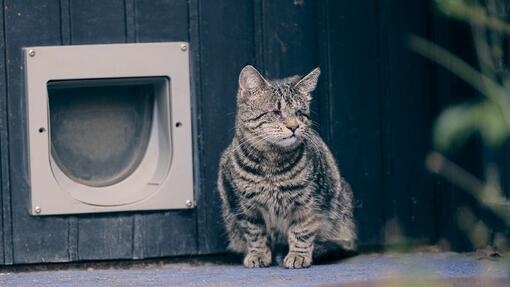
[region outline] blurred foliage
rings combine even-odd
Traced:
[[[501,111],[497,105],[490,101],[483,101],[479,103],[474,103],[462,104],[451,107],[442,112],[437,120],[434,132],[434,146],[440,150],[457,149],[473,134],[480,133],[481,137],[487,145],[495,147],[502,145],[509,135],[509,127],[504,120]]]
[[[435,3],[437,10],[452,18],[466,21],[479,26],[484,26],[495,31],[510,33],[510,27],[504,20],[492,15],[486,6],[482,6],[478,0],[435,0]],[[483,1],[494,8],[491,9],[499,10],[504,9],[504,5],[507,1]]]
[[[484,144],[489,147],[494,148],[500,147],[510,136],[510,75],[504,66],[504,38],[510,35],[510,25],[503,20],[497,12],[505,8],[502,1],[486,1],[485,5],[481,5],[479,1],[467,0],[435,0],[435,5],[440,12],[449,17],[465,21],[471,25],[473,31],[474,43],[478,58],[479,69],[476,69],[452,53],[424,39],[414,36],[410,38],[410,45],[414,50],[444,67],[461,78],[481,93],[485,97],[476,101],[452,106],[444,110],[437,119],[433,133],[434,147],[440,151],[454,150],[465,143],[474,134],[479,134]]]
[[[473,43],[477,58],[476,68],[454,54],[428,40],[415,36],[409,37],[409,45],[413,50],[447,69],[473,87],[481,95],[475,100],[470,100],[445,108],[437,118],[433,130],[433,145],[438,152],[429,153],[426,162],[428,169],[451,182],[473,197],[479,204],[498,217],[510,228],[510,202],[502,190],[497,165],[485,162],[485,179],[480,179],[449,160],[439,152],[455,151],[464,144],[474,135],[478,135],[485,147],[498,151],[510,139],[510,73],[508,67],[510,63],[510,24],[506,22],[510,12],[510,0],[433,0],[437,11],[442,15],[466,23],[471,27]],[[506,235],[499,233],[493,234],[495,231],[467,207],[462,207],[457,210],[457,222],[475,248],[491,245],[509,248],[509,242]]]

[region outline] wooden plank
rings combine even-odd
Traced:
[[[329,41],[321,43],[329,56],[327,65],[323,65],[326,70],[322,72],[328,75],[329,120],[331,124],[329,134],[331,148],[339,163],[341,172],[351,184],[353,189],[356,207],[355,212],[359,229],[359,241],[360,245],[382,244],[381,228],[384,224],[384,211],[381,207],[384,197],[382,186],[384,185],[382,148],[381,105],[380,85],[377,64],[379,59],[378,26],[377,3],[370,1],[347,2],[343,1],[327,1],[327,6],[319,9],[327,11],[329,33],[328,37]]]
[[[200,95],[201,85],[200,52],[200,13],[199,0],[190,0],[188,5],[189,17],[189,33],[191,70],[191,75],[190,79],[191,83],[192,107],[192,118],[193,150],[193,158],[194,188],[195,200],[197,203],[201,196],[203,187],[202,182],[201,148],[200,144],[202,139],[201,134],[201,110],[202,104]],[[195,253],[198,253],[199,248],[198,213],[198,208],[204,208],[200,206],[194,210],[195,226]]]
[[[330,25],[329,0],[325,0],[323,1],[318,1],[316,5],[317,21],[317,41],[318,57],[321,73],[318,84],[318,90],[315,94],[314,101],[312,104],[312,110],[316,111],[316,115],[312,114],[315,119],[311,118],[318,122],[318,127],[316,127],[324,141],[331,147],[330,135],[331,128],[330,113],[331,113],[330,100],[332,94],[330,82],[331,60],[330,62],[331,48],[331,40]]]
[[[507,198],[510,199],[510,141],[502,149],[502,153],[503,155],[500,160],[499,165],[501,168],[501,175],[502,187],[504,191]],[[506,72],[510,71],[510,45],[507,44],[504,51],[502,56],[504,68]],[[501,11],[504,13],[506,21],[510,21],[510,6],[507,6],[506,11]],[[510,35],[504,36],[504,40],[508,43],[510,42]]]
[[[490,151],[486,149],[484,153],[489,153],[489,156],[485,155],[484,158],[484,163],[486,167],[490,164],[494,166],[494,163],[499,169],[499,173],[503,194],[507,200],[510,200],[510,141],[508,141],[498,150],[494,150]],[[503,42],[503,52],[499,59],[501,61],[503,70],[507,73],[510,71],[510,44],[510,35],[506,34],[507,35],[501,35]],[[493,231],[498,237],[502,235],[506,239],[507,243],[510,239],[510,229],[507,222],[503,222],[505,223],[493,226]],[[506,7],[498,7],[497,14],[508,22],[510,19],[510,6],[504,1],[496,1],[501,5],[506,5]],[[497,243],[496,245],[499,249],[503,249],[504,247]],[[501,221],[501,217],[496,221]]]
[[[121,43],[126,41],[125,8],[123,0],[113,0],[109,1],[97,0],[70,0],[70,9],[72,44],[91,44],[98,43],[102,44],[115,43]]]
[[[467,236],[459,227],[457,219],[458,213],[460,207],[477,208],[476,204],[473,200],[457,187],[443,180],[437,180],[436,185],[436,206],[435,210],[437,215],[437,239],[445,246],[457,251],[463,251],[470,250],[472,246]],[[467,61],[472,63],[474,59],[472,41],[470,37],[470,28],[463,23],[441,17],[433,17],[433,40],[441,46],[446,48]],[[469,99],[473,99],[476,95],[471,87],[450,72],[437,66],[434,66],[434,73],[436,85],[435,109],[432,114],[434,118],[445,108],[453,104]],[[476,142],[471,143],[453,153],[448,154],[449,158],[474,173],[480,175],[481,160],[480,157],[480,148]]]
[[[264,74],[270,78],[278,78],[298,74],[302,75],[309,72],[318,65],[316,10],[316,1],[271,1],[266,0],[262,2],[262,20],[263,35],[262,35],[264,59]]]
[[[196,209],[185,211],[174,211],[143,213],[137,214],[135,218],[134,241],[134,257],[141,258],[196,254],[197,244]],[[176,41],[189,41],[188,33],[189,29],[188,5],[185,1],[151,0],[135,0],[135,29],[136,41],[143,42]],[[190,46],[193,51],[197,42],[191,42]]]
[[[138,215],[140,220],[135,233],[136,239],[141,249],[138,253],[139,258],[147,258],[182,255],[192,255],[197,253],[197,247],[196,212],[192,210],[187,211],[175,211],[152,213]]]
[[[161,0],[136,0],[136,28],[137,42],[181,41],[188,41],[188,5],[187,1]]]
[[[77,229],[77,256],[79,260],[133,258],[133,213],[115,213],[113,214],[102,214],[78,216]],[[126,16],[125,4],[123,0],[106,1],[96,0],[76,1],[70,0],[70,24],[71,40],[72,44],[100,44],[125,42],[127,37]]]
[[[0,98],[0,199],[2,211],[1,214],[0,235],[0,265],[7,261],[9,264],[12,260],[12,253],[3,251],[6,249],[11,249],[11,241],[10,237],[12,233],[9,227],[11,221],[10,212],[10,208],[5,208],[4,195],[9,189],[8,162],[8,156],[7,149],[8,145],[7,120],[7,83],[5,59],[4,17],[4,3],[3,0],[0,3],[1,7],[0,12],[0,19],[3,21],[0,24],[0,92],[2,96]]]
[[[426,38],[429,30],[430,4],[425,1],[417,3],[399,0],[385,0],[380,2],[379,32],[380,50],[381,55],[379,69],[381,80],[380,85],[382,108],[384,171],[384,187],[387,243],[396,244],[410,242],[429,244],[435,239],[435,219],[431,211],[434,207],[434,192],[433,177],[426,171],[424,162],[427,154],[431,149],[432,104],[433,80],[430,70],[431,63],[419,55],[412,52],[406,45],[406,37],[412,33]]]
[[[23,90],[23,64],[21,53],[21,47],[40,45],[57,45],[61,44],[60,31],[60,9],[58,1],[50,0],[45,1],[35,0],[20,1],[4,0],[7,71],[8,93],[7,101],[9,112],[8,120],[9,126],[10,187],[10,196],[12,219],[12,233],[13,263],[56,262],[69,260],[68,249],[68,221],[66,217],[33,217],[28,214],[29,201],[28,160],[26,151],[27,139],[24,132],[26,127],[25,106]],[[4,196],[4,202],[10,198]]]
[[[71,45],[71,34],[70,11],[70,0],[60,0],[60,21],[61,25],[60,29],[61,37],[61,45]],[[77,216],[70,215],[67,216],[68,222],[68,252],[70,261],[76,261],[78,258],[78,253],[77,249],[78,245],[78,221]]]
[[[199,0],[200,14],[199,30],[200,38],[200,72],[201,84],[199,98],[201,105],[200,125],[201,171],[201,191],[198,200],[198,209],[199,253],[224,252],[227,242],[220,215],[221,205],[216,189],[217,170],[220,154],[229,143],[233,135],[236,96],[238,75],[244,65],[255,63],[253,8],[252,2],[231,0],[227,1],[211,1]]]
[[[254,31],[255,59],[254,63],[250,63],[254,66],[260,71],[265,72],[265,58],[264,60],[265,54],[265,43],[264,38],[265,30],[263,21],[264,15],[263,16],[264,10],[264,4],[265,0],[253,0],[253,15]]]
[[[261,12],[258,20],[261,23],[256,22],[257,26],[261,28],[261,35],[257,39],[257,43],[260,42],[262,47],[257,50],[257,55],[261,53],[264,55],[256,57],[263,60],[261,71],[270,78],[280,78],[298,74],[299,75],[305,75],[319,65],[318,32],[317,16],[319,3],[316,1],[273,1],[263,0],[259,3]],[[320,110],[321,102],[326,93],[322,93],[324,85],[320,84],[318,89],[313,93],[314,97],[312,104],[312,120],[321,124],[319,128],[327,124],[320,121]],[[325,83],[323,74],[319,81]],[[319,132],[323,132],[328,129],[319,129]]]
[[[491,152],[490,159],[485,158],[486,164],[488,163],[492,164],[496,164],[499,169],[501,183],[501,187],[503,191],[503,195],[508,199],[510,199],[510,141],[509,143],[504,144],[500,151],[496,153]]]
[[[83,215],[78,218],[78,259],[81,260],[120,259],[125,259],[132,258],[133,218],[131,214],[116,213],[104,215]]]

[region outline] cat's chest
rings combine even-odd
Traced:
[[[268,178],[262,179],[255,185],[250,186],[254,196],[250,197],[251,204],[255,204],[278,217],[289,215],[298,205],[302,205],[305,197],[307,197],[312,190],[314,185],[312,181],[306,177],[302,176],[299,178],[280,180],[282,179]]]
[[[259,199],[259,210],[263,216],[267,227],[274,232],[277,231],[285,233],[288,228],[290,219],[292,216],[293,210],[295,206],[293,202],[289,197],[281,193],[278,189],[274,188],[271,190],[266,190],[265,195]]]
[[[272,186],[262,191],[261,196],[257,198],[259,208],[263,211],[262,212],[267,214],[266,218],[268,222],[271,222],[271,225],[280,226],[282,225],[282,222],[291,218],[300,200],[291,194],[290,193],[282,192],[280,188],[276,186]]]
[[[259,203],[265,205],[265,208],[269,210],[273,210],[277,213],[283,213],[288,209],[292,208],[293,204],[292,198],[291,198],[290,194],[287,194],[281,191],[281,188],[275,185],[267,186],[265,190],[262,190],[261,195],[262,195],[259,199]]]
[[[305,186],[303,190],[286,191],[278,184],[270,180],[263,182],[259,182],[255,188],[256,189],[255,196],[248,198],[244,202],[245,210],[253,211],[262,216],[269,232],[273,234],[286,234],[287,231],[291,223],[296,216],[296,213],[302,210],[309,192],[310,192],[309,187]]]

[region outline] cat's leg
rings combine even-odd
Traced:
[[[312,216],[302,222],[298,222],[289,227],[287,234],[288,236],[289,251],[283,262],[284,267],[293,269],[296,268],[302,268],[309,267],[312,262],[312,257],[314,246],[314,240],[316,235],[316,231],[318,223]]]
[[[239,213],[239,203],[237,194],[231,182],[231,180],[227,179],[225,172],[225,163],[222,161],[219,168],[219,174],[217,184],[218,191],[222,202],[222,212],[224,224],[229,238],[229,249],[235,252],[243,254],[246,252],[246,243],[244,239],[243,232],[239,225],[239,220],[237,216]]]
[[[255,215],[249,216],[245,214],[240,202],[239,196],[231,181],[227,177],[225,173],[224,163],[221,163],[217,186],[222,202],[222,212],[225,224],[229,237],[229,248],[234,251],[245,255],[244,261],[244,265],[248,267],[264,267],[271,265],[271,252],[268,246],[268,242],[265,225],[264,221]]]
[[[240,224],[242,228],[243,232],[243,236],[245,240],[246,244],[246,252],[245,257],[243,261],[244,266],[251,268],[267,267],[271,264],[272,258],[271,251],[269,245],[265,224],[264,224],[263,220],[242,220]]]
[[[246,242],[243,236],[243,232],[239,227],[237,221],[233,215],[230,214],[227,216],[224,215],[225,221],[224,219],[226,230],[227,228],[227,232],[229,239],[229,243],[228,248],[233,251],[237,253],[244,254],[246,251]]]

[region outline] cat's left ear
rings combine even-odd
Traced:
[[[294,85],[294,88],[299,92],[303,94],[308,94],[314,91],[317,85],[318,80],[320,73],[320,68],[317,67],[304,77],[298,82]]]
[[[250,65],[246,65],[241,71],[239,77],[239,87],[243,90],[249,90],[265,88],[265,87],[269,86],[269,84],[265,78],[252,66]]]

